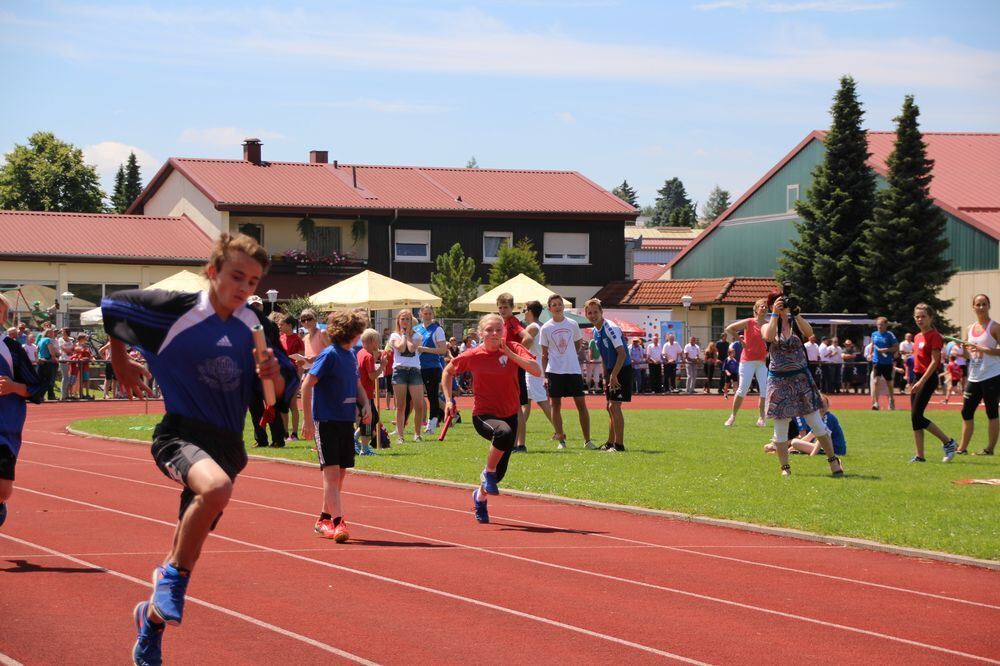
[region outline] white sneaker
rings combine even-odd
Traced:
[[[557,450],[564,450],[566,447],[565,441],[561,440],[559,440],[557,444]]]
[[[589,450],[597,450],[600,448],[591,440],[587,440],[585,443],[585,448]],[[558,448],[565,448],[565,440],[560,440]]]
[[[757,427],[766,427],[766,422],[764,418],[760,417],[758,419],[756,423]]]
[[[728,427],[732,427],[735,421],[735,415],[730,415],[726,420],[723,425],[728,428]]]
[[[421,442],[423,441],[420,435],[419,434],[415,434],[413,438],[413,441],[416,442]]]
[[[423,429],[423,433],[426,434],[433,434],[433,429],[431,423],[428,423]]]

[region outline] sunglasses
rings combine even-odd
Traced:
[[[300,322],[305,322],[312,321],[316,320],[312,317],[302,317],[304,318],[300,318]]]

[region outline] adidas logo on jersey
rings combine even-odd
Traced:
[[[229,337],[225,335],[217,341],[216,346],[223,347],[231,347],[233,346],[228,338]]]

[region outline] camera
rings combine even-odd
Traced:
[[[785,306],[789,311],[792,316],[798,316],[800,313],[800,306],[798,298],[792,293],[792,283],[788,281],[782,282],[782,296]]]

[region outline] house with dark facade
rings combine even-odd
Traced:
[[[256,237],[276,260],[259,291],[275,288],[281,298],[312,293],[366,268],[427,289],[435,258],[457,242],[477,263],[477,275],[485,279],[502,245],[528,238],[537,251],[548,285],[579,304],[609,282],[626,278],[624,226],[639,215],[635,209],[577,172],[362,165],[330,161],[326,151],[310,151],[309,162],[270,162],[263,158],[261,142],[250,138],[243,145],[243,160],[169,158],[128,211],[133,214],[187,216],[209,235],[240,232]]]

